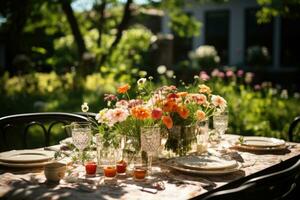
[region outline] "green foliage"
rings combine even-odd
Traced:
[[[299,100],[299,97],[288,96],[286,90],[280,90],[272,87],[268,84],[256,85],[257,91],[251,85],[245,84],[245,77],[240,77],[234,76],[227,79],[223,79],[216,77],[209,81],[209,85],[214,88],[215,92],[220,93],[227,100],[229,109],[230,117],[229,128],[228,133],[235,133],[245,135],[258,135],[278,137],[287,139],[287,134],[288,128],[294,117],[299,115],[300,111],[299,106],[296,105]]]
[[[53,111],[80,112],[80,105],[84,102],[89,102],[90,109],[96,112],[107,106],[102,101],[104,93],[114,93],[120,82],[126,82],[134,85],[135,79],[129,74],[117,77],[113,72],[105,76],[98,73],[88,75],[83,81],[83,86],[79,88],[77,86],[75,72],[61,75],[60,76],[53,72],[49,73],[38,73],[21,76],[17,76],[9,78],[7,74],[0,78],[1,88],[0,86],[1,96],[0,102],[1,104],[0,112],[2,116],[17,113],[21,113],[43,111]],[[214,76],[205,83],[213,89],[213,93],[219,94],[227,99],[230,117],[229,128],[228,133],[246,135],[258,135],[278,137],[287,139],[287,133],[289,125],[295,116],[299,115],[300,111],[299,105],[299,95],[293,95],[285,90],[280,90],[272,87],[268,84],[264,83],[258,87],[253,88],[249,83],[249,75],[242,76],[234,75],[224,79]],[[175,82],[175,79],[167,79],[162,75],[160,82],[153,86],[155,87],[164,84],[170,84]],[[61,135],[57,134],[53,139],[52,144],[57,140],[61,139]],[[295,140],[299,141],[300,136],[295,136]],[[130,133],[130,127],[127,127]],[[33,134],[32,138],[36,138]],[[183,84],[182,87],[187,87]]]
[[[299,18],[300,16],[299,12],[300,8],[300,1],[298,0],[257,0],[257,2],[261,7],[261,8],[257,13],[257,19],[258,23],[266,23],[270,22],[273,17],[277,16],[281,16],[291,18]]]
[[[184,12],[183,9],[186,5],[186,2],[181,0],[170,0],[166,1],[162,1],[162,7],[167,11],[170,18],[170,22],[169,25],[171,28],[178,36],[183,37],[189,37],[198,36],[200,33],[200,29],[202,25],[196,18],[192,16],[188,13]]]

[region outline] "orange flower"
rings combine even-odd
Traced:
[[[142,120],[144,120],[150,117],[151,115],[151,111],[149,109],[142,107],[138,106],[140,107],[133,107],[131,110],[132,115],[136,118]]]
[[[169,129],[171,129],[173,126],[173,121],[171,117],[169,116],[164,116],[163,115],[162,120],[165,126]]]
[[[124,84],[126,85],[120,86],[117,90],[117,92],[123,94],[127,92],[130,88],[130,85],[128,84]]]
[[[187,107],[185,106],[180,106],[179,108],[178,106],[177,112],[180,116],[181,118],[186,119],[187,119],[189,115],[189,111]]]
[[[196,116],[197,120],[202,121],[204,118],[205,120],[206,115],[204,111],[200,110],[197,110],[195,114],[196,114]]]
[[[178,107],[178,106],[175,101],[171,100],[168,100],[163,106],[163,111],[166,112],[176,112]]]
[[[188,92],[179,92],[178,91],[177,96],[182,97],[186,97],[188,94]]]

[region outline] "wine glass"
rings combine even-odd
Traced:
[[[79,156],[81,159],[83,165],[83,150],[90,145],[92,138],[92,133],[91,124],[87,122],[72,122],[71,125],[72,139],[73,143],[75,146],[79,151]]]
[[[225,111],[217,115],[214,115],[213,118],[213,125],[214,129],[216,129],[219,134],[220,138],[222,139],[226,130],[227,130],[228,126],[228,111]]]
[[[152,165],[152,160],[153,156],[159,149],[161,144],[160,137],[160,127],[156,126],[146,126],[141,128],[141,150],[147,152],[148,158],[148,164],[149,170],[151,173]]]

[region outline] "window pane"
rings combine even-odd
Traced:
[[[257,21],[256,14],[257,10],[256,8],[252,8],[250,9],[246,9],[245,15],[246,13],[245,21],[246,19],[245,28],[245,58],[247,58],[247,51],[249,47],[257,46],[262,47],[266,47],[268,51],[270,56],[268,60],[266,62],[262,61],[260,62],[265,64],[266,65],[270,65],[272,62],[273,39],[273,19],[270,23],[264,24],[258,24]]]
[[[295,67],[295,66],[299,67],[300,65],[300,58],[299,60],[300,54],[299,48],[300,46],[300,38],[299,40],[300,32],[300,19],[282,19],[282,25],[281,30],[282,34],[281,41],[281,61],[282,65],[287,66]]]
[[[229,11],[225,10],[221,10],[223,11],[209,11],[205,13],[205,43],[208,45],[214,45],[217,50],[221,60],[221,64],[227,64],[228,62],[228,54],[229,32]]]

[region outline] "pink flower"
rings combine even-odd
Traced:
[[[219,71],[221,72],[218,73],[218,77],[220,78],[224,78],[225,76],[224,72]]]
[[[111,119],[116,122],[121,122],[126,120],[129,115],[129,113],[127,109],[119,108],[115,108],[115,110],[114,108],[111,116]]]
[[[212,78],[213,77],[217,77],[220,71],[218,69],[214,69],[211,73]]]
[[[234,72],[232,70],[228,70],[227,72],[226,70],[226,76],[229,77],[233,77],[234,76]]]
[[[242,77],[244,73],[244,71],[242,70],[238,70],[237,72],[237,76],[240,77]]]
[[[132,108],[142,104],[144,102],[142,100],[138,99],[133,99],[129,101],[129,103],[128,108]]]
[[[201,71],[200,74],[199,78],[200,76],[200,80],[206,81],[210,79],[210,77],[205,71]]]
[[[194,96],[194,100],[195,100],[197,104],[201,105],[206,103],[207,99],[205,95],[203,94],[198,94]]]
[[[211,101],[212,99],[212,104],[217,107],[220,107],[222,110],[226,108],[227,104],[226,100],[222,97],[218,95],[212,95]]]
[[[107,101],[111,101],[118,100],[117,96],[112,94],[104,94],[104,100]]]
[[[261,88],[261,86],[257,84],[254,86],[255,91],[256,90],[260,90]]]
[[[128,108],[129,104],[126,100],[121,100],[117,102],[116,103],[116,107],[121,108]]]
[[[151,115],[153,119],[160,119],[163,113],[161,109],[159,108],[155,108],[154,110],[153,108]]]

